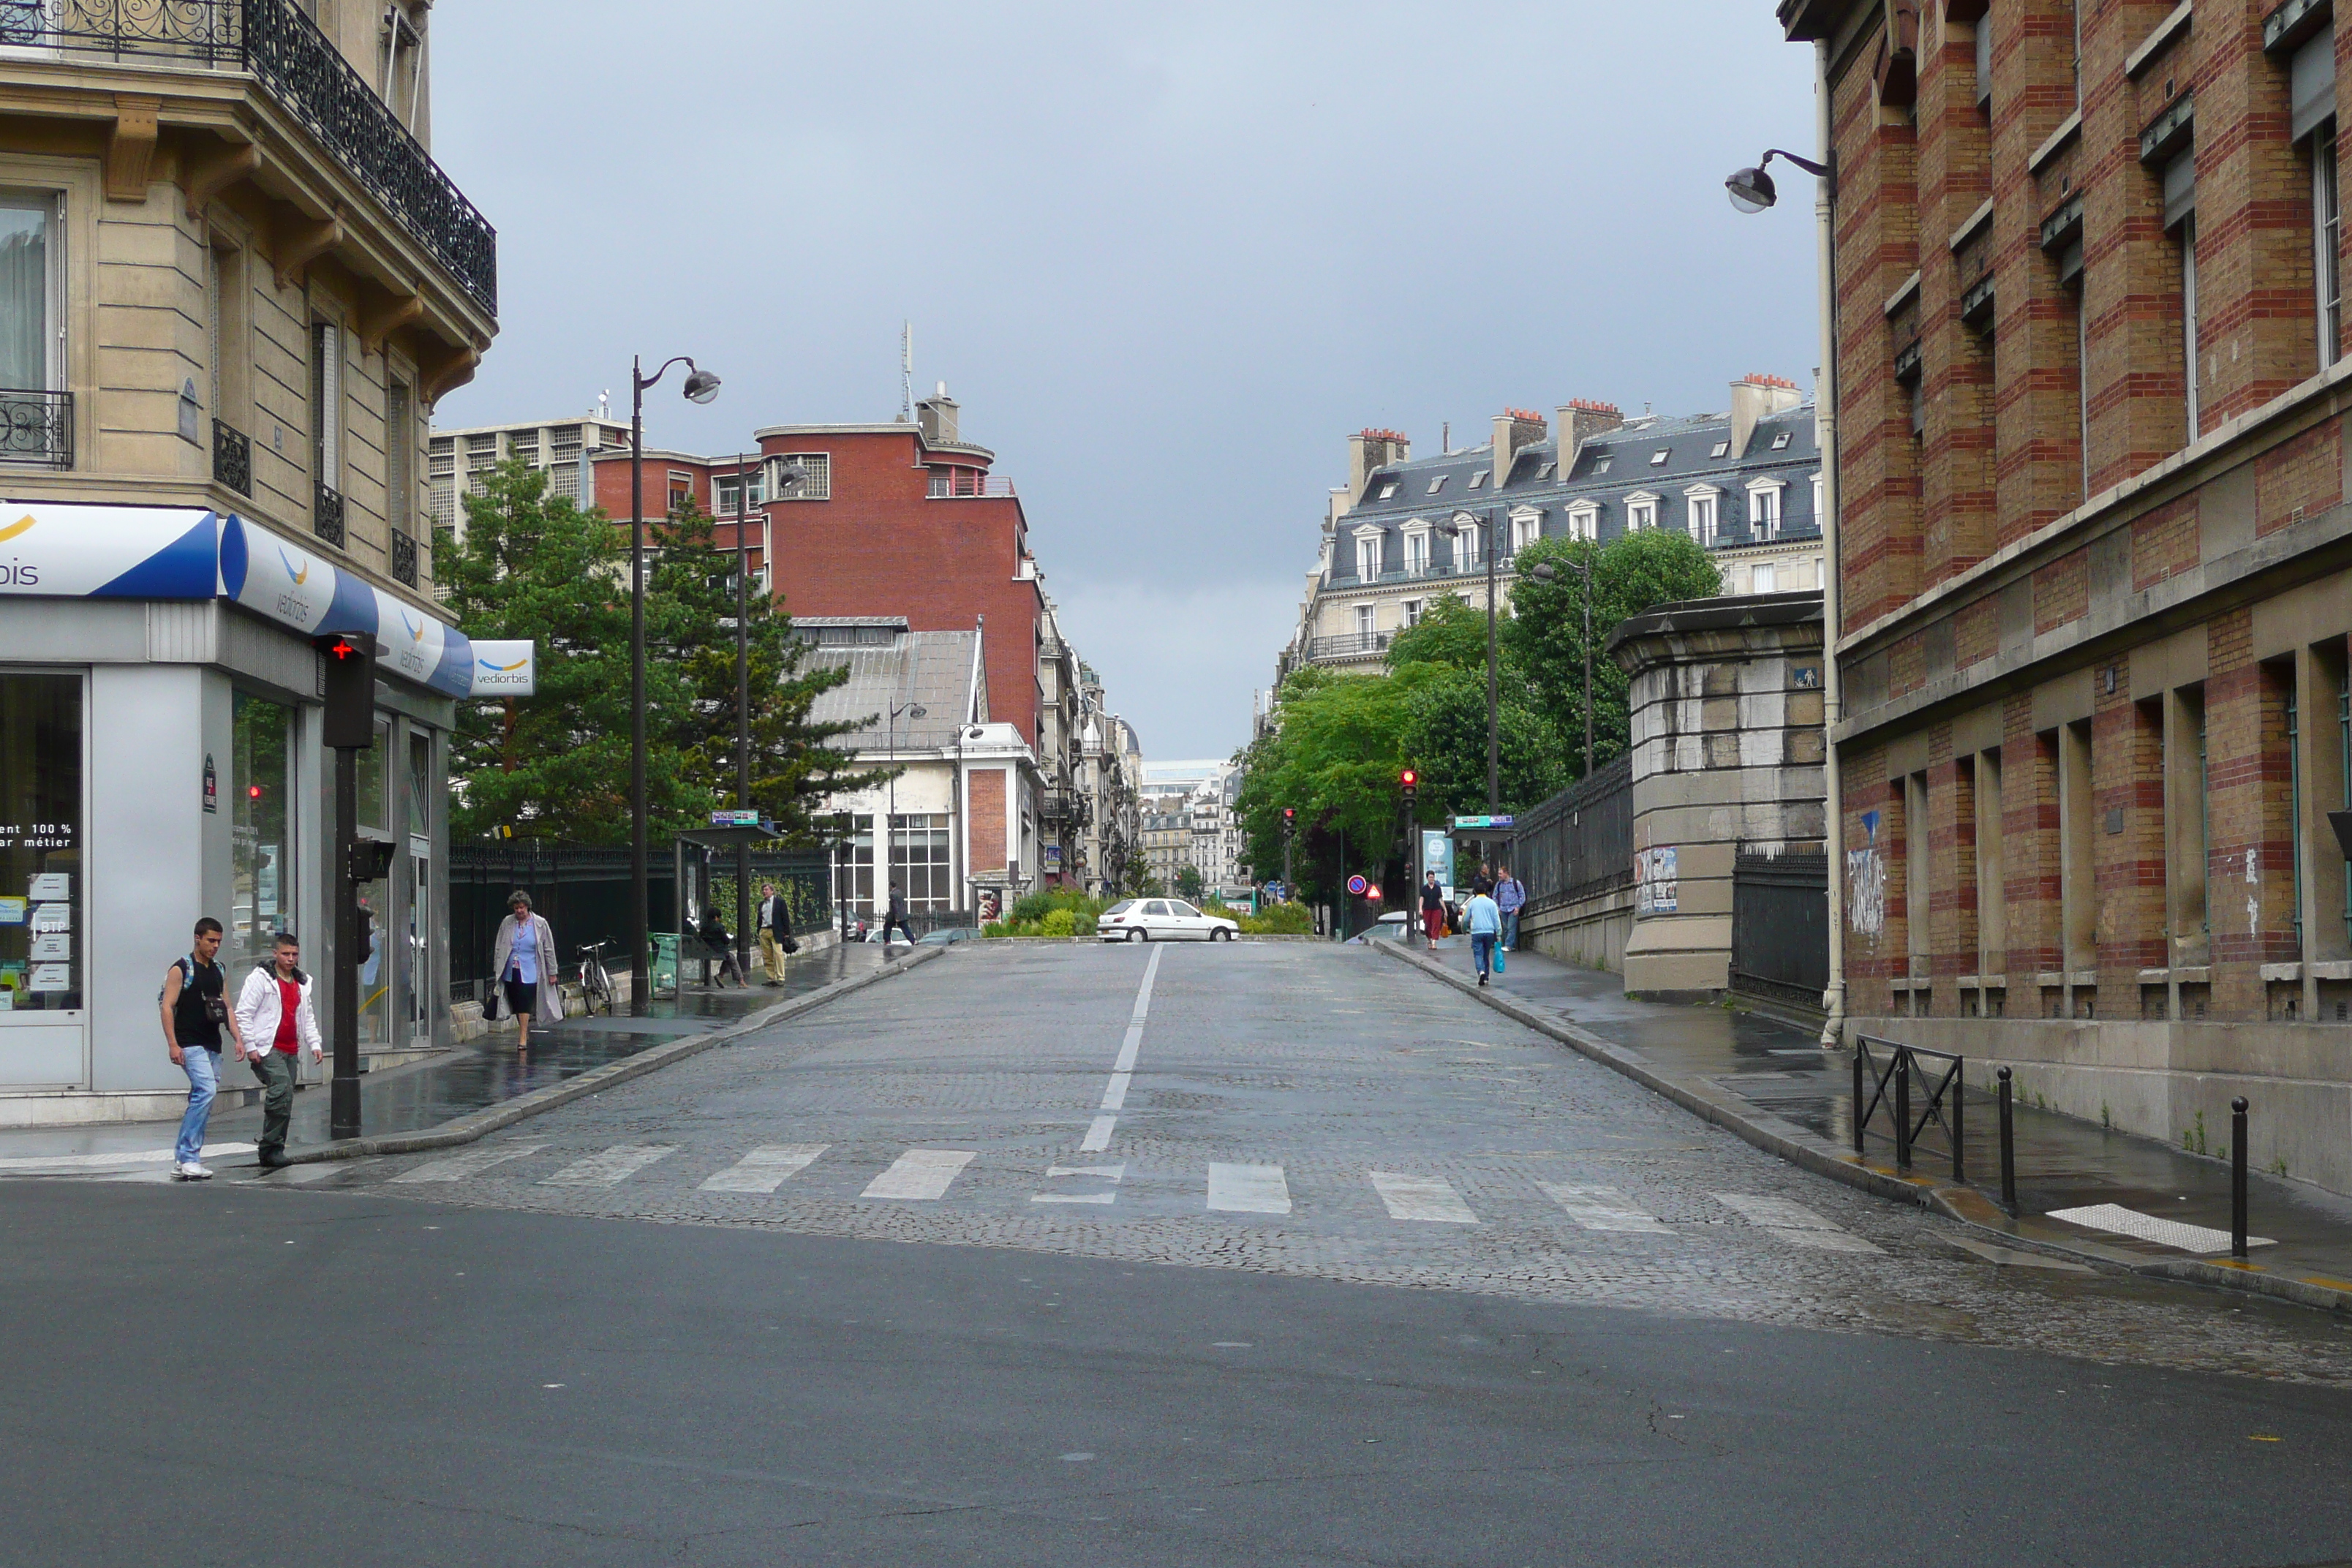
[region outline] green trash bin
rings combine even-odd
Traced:
[[[678,977],[680,938],[677,933],[649,932],[652,950],[649,995],[657,997],[666,994],[674,997],[678,994]]]

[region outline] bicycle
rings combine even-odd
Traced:
[[[582,961],[579,967],[579,982],[582,989],[586,1016],[593,1017],[600,999],[608,1017],[614,1014],[613,991],[609,976],[601,961],[601,953],[610,944],[600,941],[578,948]]]

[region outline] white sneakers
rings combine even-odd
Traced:
[[[199,1181],[210,1179],[215,1173],[198,1162],[191,1161],[175,1164],[173,1168],[173,1178],[179,1181]]]

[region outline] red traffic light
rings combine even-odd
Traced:
[[[257,784],[248,785],[248,799],[257,800],[261,798],[263,792],[262,787]]]
[[[1417,786],[1417,772],[1410,767],[1401,772],[1400,781],[1402,787],[1409,790]]]

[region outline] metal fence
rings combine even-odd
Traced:
[[[513,889],[530,892],[536,911],[549,919],[562,963],[568,967],[581,945],[604,941],[611,968],[625,966],[629,924],[630,873],[627,849],[516,839],[508,843],[457,846],[451,849],[449,876],[450,967],[453,998],[469,1000],[490,976],[496,935]],[[795,931],[826,929],[831,920],[829,858],[822,850],[756,851],[751,858],[755,900],[758,882],[773,881],[788,900]],[[648,858],[649,925],[653,931],[677,930],[677,899],[672,847],[659,842],[650,847]],[[714,857],[709,881],[720,897],[720,913],[731,931],[735,924],[732,850]]]
[[[1808,1008],[1818,1008],[1828,981],[1827,856],[1820,851],[1759,851],[1741,846],[1736,854],[1734,869],[1731,987],[1736,993]]]
[[[1514,871],[1529,890],[1528,910],[1537,912],[1631,882],[1633,848],[1630,756],[1603,766],[1591,778],[1550,798],[1521,816],[1510,853]]]

